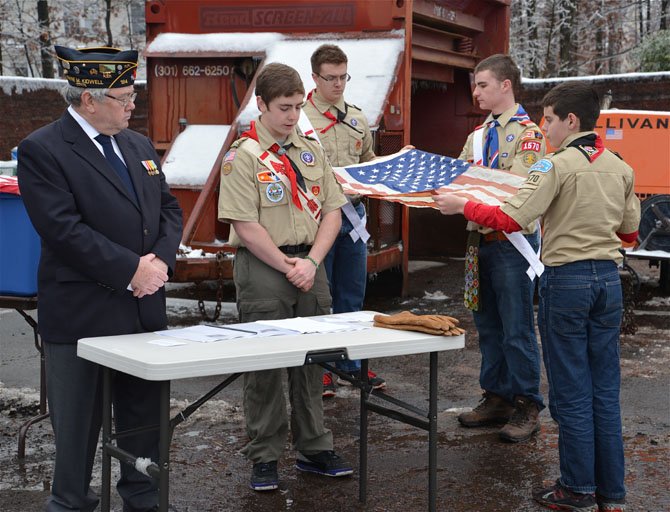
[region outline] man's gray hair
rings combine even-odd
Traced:
[[[110,89],[92,88],[81,88],[73,86],[68,83],[62,88],[61,93],[68,105],[72,105],[77,107],[81,105],[81,95],[87,90],[96,101],[104,101],[105,97],[108,93]]]

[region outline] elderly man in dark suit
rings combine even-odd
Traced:
[[[38,280],[39,325],[46,357],[48,398],[56,444],[56,456],[52,492],[46,503],[46,511],[93,511],[100,500],[89,488],[101,423],[101,367],[76,357],[76,343],[79,338],[135,333],[166,328],[164,284],[173,270],[181,234],[182,216],[176,199],[171,195],[159,166],[159,159],[149,139],[127,128],[136,95],[133,88],[138,52],[106,48],[74,49],[55,47],[59,62],[68,82],[63,94],[70,106],[60,119],[32,133],[19,145],[18,179],[26,209],[41,239],[42,249]],[[117,430],[158,424],[158,385],[119,373],[114,378],[114,414]],[[157,488],[150,478],[123,463],[117,488],[124,502],[124,512],[154,511],[157,503]],[[157,431],[152,431],[119,439],[120,448],[157,461]]]

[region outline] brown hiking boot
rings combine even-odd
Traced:
[[[499,436],[504,440],[512,442],[520,442],[528,440],[532,435],[540,430],[539,414],[539,410],[537,406],[533,401],[526,397],[520,396],[515,396],[515,408],[514,412],[509,420],[499,432]]]
[[[514,406],[510,404],[501,397],[489,392],[484,392],[483,398],[480,402],[472,411],[462,413],[458,416],[458,420],[464,427],[476,427],[490,425],[501,424],[507,422],[515,411]]]

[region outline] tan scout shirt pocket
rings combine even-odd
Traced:
[[[358,156],[362,155],[363,147],[363,140],[362,135],[358,138],[355,133],[351,133],[349,141],[349,151],[351,155]]]
[[[288,197],[290,194],[281,182],[273,182],[269,183],[263,183],[259,185],[260,203],[263,208],[279,206],[288,204]]]

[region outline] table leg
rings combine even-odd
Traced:
[[[102,422],[102,473],[101,477],[102,481],[101,498],[101,512],[110,512],[111,486],[111,455],[107,446],[111,443],[112,433],[112,411],[111,384],[112,372],[108,367],[103,367],[103,399]]]
[[[429,400],[429,412],[428,416],[429,422],[429,511],[433,512],[436,511],[437,481],[437,380],[437,370],[438,352],[430,352]]]
[[[170,417],[170,380],[161,382],[160,399],[160,414],[159,437],[159,468],[160,472],[159,481],[159,512],[167,512],[169,503],[169,474],[170,470],[169,459],[169,451],[171,440]]]
[[[45,357],[38,331],[38,324],[32,317],[20,309],[15,309],[26,321],[33,328],[34,340],[34,344],[40,355],[40,394],[39,415],[36,416],[23,423],[19,429],[18,444],[18,459],[25,459],[25,447],[27,432],[31,426],[49,417],[47,410]]]
[[[367,459],[368,443],[368,409],[367,404],[368,394],[365,390],[368,386],[363,386],[360,390],[360,413],[359,417],[360,427],[359,456],[359,501],[365,504],[367,491],[367,473],[368,463]],[[368,382],[368,360],[364,358],[361,362],[361,368],[360,379],[366,385]]]

